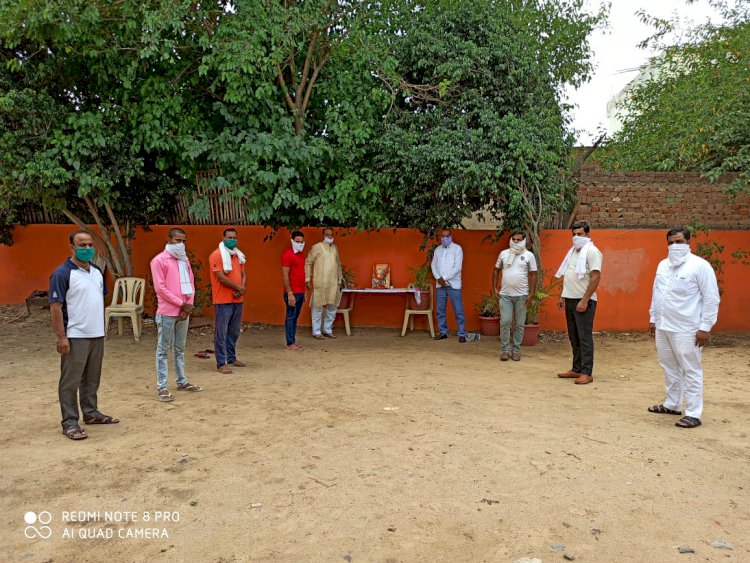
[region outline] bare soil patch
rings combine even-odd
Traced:
[[[642,334],[598,334],[594,384],[579,387],[554,375],[570,367],[568,343],[561,334],[545,334],[539,346],[522,349],[522,362],[500,362],[496,338],[460,345],[455,338],[435,343],[421,330],[401,338],[395,329],[355,329],[352,336],[318,342],[301,328],[304,353],[286,351],[281,327],[251,327],[240,337],[239,358],[249,365],[226,377],[216,373],[213,359],[196,359],[192,354],[213,346],[210,328],[192,330],[188,340],[188,374],[207,391],[193,395],[173,390],[177,401],[168,405],[155,399],[154,325],[147,325],[140,344],[110,328],[99,400],[102,411],[122,419],[119,425],[86,427],[90,439],[73,443],[60,433],[58,397],[59,358],[45,311],[26,316],[25,307],[1,307],[0,312],[0,456],[2,460],[0,510],[0,560],[19,561],[513,561],[524,556],[561,562],[565,551],[579,561],[750,561],[748,461],[750,457],[750,336],[717,336],[704,356],[706,406],[701,428],[686,431],[675,427],[676,416],[647,414],[646,408],[663,400],[663,379],[651,339]],[[49,512],[51,536],[43,540],[23,519],[26,512]],[[140,514],[136,522],[104,522],[105,515]],[[731,543],[732,551],[710,546],[715,539]],[[695,555],[678,554],[678,546],[692,546]],[[155,521],[157,513],[169,512],[172,521]]]

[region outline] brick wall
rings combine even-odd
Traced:
[[[648,172],[612,173],[593,166],[582,168],[578,189],[579,204],[575,217],[579,220],[586,220],[598,228],[662,228],[689,224],[696,220],[704,226],[714,229],[750,229],[750,196],[744,194],[732,201],[724,192],[725,180],[712,184],[695,173]]]

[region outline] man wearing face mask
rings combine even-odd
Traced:
[[[84,422],[88,424],[114,424],[120,421],[98,411],[97,392],[99,387],[104,349],[104,296],[107,292],[101,270],[91,262],[95,257],[94,238],[87,232],[82,230],[72,233],[69,237],[71,256],[53,272],[50,278],[49,299],[52,325],[56,336],[57,351],[61,356],[61,372],[58,389],[59,399],[62,415],[62,430],[64,435],[72,440],[83,440],[89,436],[79,425],[79,398]]]
[[[324,240],[312,246],[305,262],[305,280],[307,288],[313,290],[312,299],[312,332],[314,339],[337,338],[333,333],[333,324],[341,297],[341,288],[343,277],[338,249],[334,243],[334,234],[332,228],[324,228],[323,233]]]
[[[241,330],[244,295],[246,291],[246,272],[245,268],[246,258],[244,254],[237,246],[238,242],[236,228],[226,228],[223,233],[223,240],[209,258],[210,276],[215,314],[215,323],[214,346],[218,371],[223,374],[232,374],[232,367],[245,367],[246,364],[236,359],[236,346]]]
[[[296,342],[296,335],[297,323],[305,297],[305,257],[303,253],[305,244],[304,235],[301,231],[295,230],[291,234],[291,246],[284,251],[281,258],[282,281],[285,289],[284,300],[286,307],[285,327],[286,343],[287,349],[294,351],[301,351],[304,347]]]
[[[452,235],[450,229],[441,229],[440,234],[441,244],[435,249],[431,265],[432,273],[437,282],[436,287],[437,314],[439,333],[434,340],[448,339],[448,332],[446,314],[447,302],[450,298],[458,327],[458,343],[466,343],[465,320],[461,287],[461,277],[463,254],[461,246],[453,242]]]
[[[562,378],[575,378],[575,384],[587,384],[593,381],[594,344],[593,337],[593,326],[597,303],[596,291],[601,277],[602,255],[590,239],[590,225],[585,221],[579,221],[572,226],[573,244],[554,277],[563,277],[563,290],[558,302],[558,307],[565,311],[569,339],[573,354],[572,369],[557,375]]]
[[[662,404],[647,408],[650,413],[681,415],[683,397],[686,403],[685,415],[675,425],[682,428],[694,428],[700,425],[703,405],[703,375],[701,362],[702,348],[709,343],[709,334],[717,319],[720,297],[715,272],[707,261],[691,253],[690,246],[690,231],[685,228],[675,228],[667,232],[668,257],[660,262],[656,272],[650,309],[649,333],[655,340],[659,361],[664,373],[666,388],[666,398]]]
[[[189,383],[185,373],[184,353],[189,324],[189,317],[193,310],[195,292],[193,272],[185,250],[186,232],[179,228],[171,228],[168,234],[168,240],[164,251],[154,257],[150,264],[154,287],[158,304],[155,320],[158,331],[156,355],[157,389],[159,401],[170,402],[174,399],[168,388],[168,354],[172,351],[176,376],[177,389],[190,392],[201,392],[203,388]]]
[[[501,310],[501,361],[513,360],[520,361],[520,348],[523,337],[526,312],[536,290],[538,276],[536,259],[533,253],[526,249],[526,239],[524,231],[517,231],[512,234],[509,243],[509,248],[500,253],[493,272],[492,281],[492,295],[499,295]],[[515,325],[512,348],[510,341],[510,327],[512,321]],[[498,293],[498,275],[501,279],[501,287]]]

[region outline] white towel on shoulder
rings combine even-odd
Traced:
[[[219,249],[221,254],[223,266],[224,274],[229,273],[232,269],[232,263],[231,256],[237,255],[240,264],[246,264],[246,258],[243,252],[237,248],[231,250],[226,247],[223,241],[219,243]]]
[[[584,245],[581,249],[579,253],[575,267],[575,271],[578,279],[584,278],[587,272],[586,265],[587,255],[590,249],[594,247],[593,241]],[[557,278],[564,276],[575,249],[575,247],[571,247],[562,262],[555,276]]]
[[[193,285],[190,278],[190,272],[187,263],[187,256],[183,246],[181,246],[179,251],[177,245],[167,244],[164,249],[174,258],[178,261],[178,266],[181,288],[181,293],[184,295],[192,295],[194,292]]]

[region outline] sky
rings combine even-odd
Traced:
[[[641,23],[636,13],[643,8],[651,15],[662,18],[668,18],[676,12],[682,21],[704,22],[707,18],[716,19],[716,15],[705,0],[698,1],[689,6],[685,0],[612,0],[608,28],[594,33],[591,37],[590,42],[594,55],[595,68],[593,78],[577,90],[569,89],[568,100],[577,106],[573,111],[573,126],[578,132],[576,136],[579,145],[590,145],[599,135],[596,131],[607,130],[606,106],[609,100],[637,75],[638,68],[656,53],[637,48],[637,44],[652,34],[653,29]],[[595,0],[586,0],[590,11],[594,12],[600,3]]]

